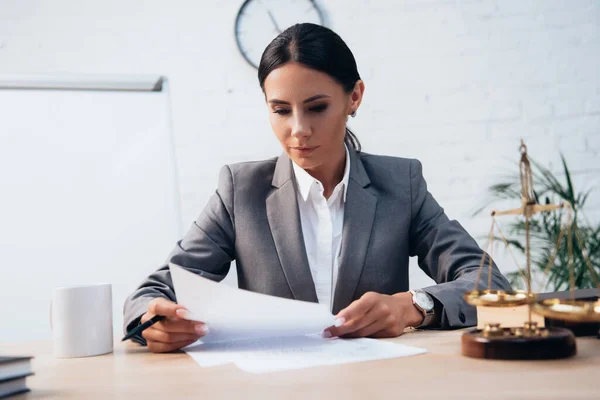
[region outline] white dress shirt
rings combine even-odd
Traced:
[[[341,248],[344,212],[350,167],[350,158],[347,147],[345,169],[342,181],[336,185],[329,199],[324,199],[324,188],[321,182],[309,175],[304,169],[293,163],[293,168],[299,189],[297,193],[301,223],[306,252],[319,303],[326,305],[331,310],[333,306],[333,295],[338,274],[339,264],[339,257]]]

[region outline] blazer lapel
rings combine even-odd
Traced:
[[[306,253],[301,225],[292,167],[290,159],[284,154],[278,158],[273,178],[272,184],[276,189],[266,200],[266,211],[270,228],[281,265],[288,284],[295,299],[312,302],[318,302],[317,296]]]
[[[334,298],[333,313],[336,314],[351,303],[363,269],[366,256],[368,251],[370,238],[374,220],[377,203],[377,198],[364,188],[370,185],[370,181],[358,154],[350,149],[350,174],[345,206],[342,239],[342,246],[339,263],[339,269]]]

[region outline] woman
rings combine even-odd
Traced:
[[[428,191],[417,160],[371,155],[362,152],[357,138],[346,126],[348,116],[355,116],[362,100],[365,87],[359,76],[353,55],[341,38],[329,29],[314,24],[298,24],[284,31],[268,45],[261,59],[258,75],[269,112],[271,126],[285,153],[278,158],[226,166],[221,170],[218,189],[185,237],[178,243],[169,260],[205,277],[219,281],[227,275],[231,260],[236,260],[238,283],[241,288],[271,295],[323,303],[336,314],[337,324],[323,332],[328,336],[361,337],[391,337],[400,335],[406,326],[447,328],[473,325],[476,321],[475,309],[464,302],[463,293],[474,288],[482,252],[476,243],[456,221],[450,221]],[[173,351],[195,341],[210,329],[202,323],[184,320],[186,310],[174,303],[175,297],[169,271],[166,264],[150,276],[126,301],[124,309],[126,331],[157,314],[169,317],[144,331],[139,341],[155,352]],[[408,256],[418,256],[420,267],[438,284],[415,292],[408,292]],[[495,288],[510,289],[509,284],[494,265],[492,281]]]

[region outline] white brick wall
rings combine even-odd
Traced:
[[[593,0],[558,0],[400,1],[322,0],[329,25],[345,39],[356,56],[360,72],[366,83],[366,95],[357,118],[351,121],[367,152],[421,158],[431,191],[452,217],[460,220],[477,238],[486,233],[490,222],[485,216],[473,219],[470,214],[485,196],[485,185],[518,161],[518,139],[524,137],[534,158],[555,170],[560,169],[558,152],[562,150],[576,175],[576,185],[581,189],[598,185],[600,168],[600,2]],[[270,130],[255,71],[246,64],[236,49],[232,26],[241,1],[209,2],[187,0],[170,2],[109,0],[93,2],[3,0],[0,4],[0,73],[41,72],[112,73],[163,73],[171,79],[174,125],[185,227],[191,223],[214,190],[219,167],[225,163],[270,157],[279,153],[279,146]],[[600,221],[600,187],[590,198],[587,214],[593,221]],[[414,288],[428,283],[425,278],[414,268]],[[502,261],[502,270],[513,269]]]

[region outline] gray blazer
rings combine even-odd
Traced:
[[[449,219],[427,189],[419,160],[372,155],[350,150],[351,165],[345,208],[339,275],[334,295],[333,313],[336,313],[370,290],[387,295],[409,290],[409,256],[417,256],[420,268],[438,284],[423,289],[435,298],[440,312],[440,328],[464,327],[476,324],[476,309],[464,302],[463,293],[473,289],[483,251],[458,222]],[[270,160],[229,165],[222,168],[217,190],[183,239],[179,241],[167,260],[209,279],[220,281],[227,275],[232,260],[236,261],[239,287],[264,294],[315,302],[317,298],[304,246],[296,193],[296,183],[290,159],[285,155]],[[162,296],[176,301],[169,269],[165,264],[145,280],[126,300],[124,306],[124,329],[128,330],[138,323],[152,297]],[[494,265],[492,280],[493,288],[510,289],[510,285]],[[487,285],[487,267],[482,272],[480,287]]]

